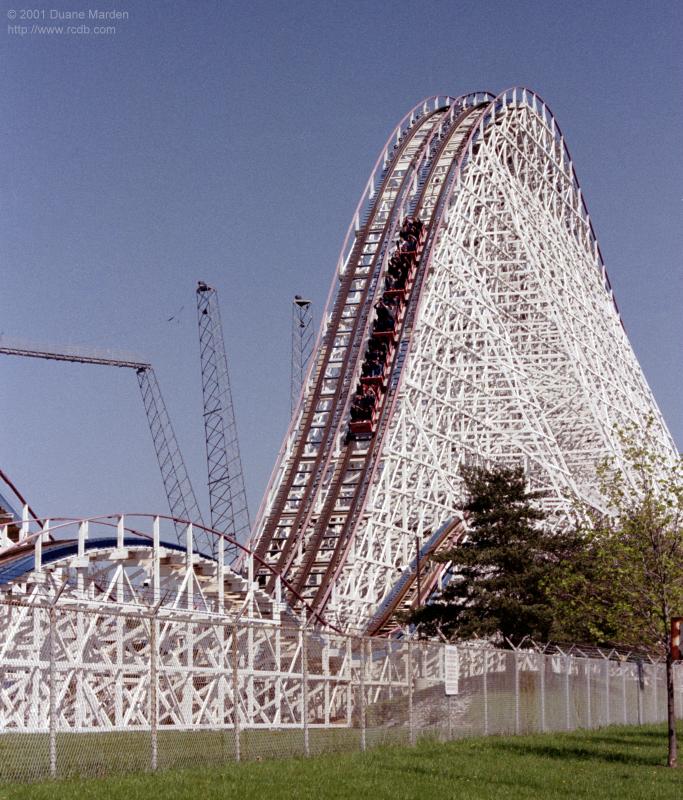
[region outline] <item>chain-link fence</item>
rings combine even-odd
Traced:
[[[366,749],[383,743],[409,744],[426,735],[444,740],[473,735],[554,731],[663,721],[667,715],[664,665],[604,657],[586,658],[560,652],[551,654],[407,640],[361,638],[300,626],[241,620],[161,607],[148,609],[88,604],[39,606],[17,598],[0,602],[0,781],[25,781],[51,776],[88,776],[185,766],[215,765],[234,760],[271,758]],[[683,667],[676,665],[677,708],[683,703]]]

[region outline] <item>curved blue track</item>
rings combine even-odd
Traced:
[[[33,570],[35,565],[34,549],[31,547],[13,557],[8,554],[6,562],[0,564],[0,585],[20,578]],[[75,539],[70,541],[48,543],[43,545],[42,556],[42,564],[47,565],[78,553],[78,543]],[[117,545],[117,537],[106,537],[85,541],[85,552],[98,549],[114,549]],[[153,546],[150,540],[127,535],[124,539],[124,547],[130,547]],[[166,549],[184,552],[185,547],[176,543],[162,542],[159,544]]]

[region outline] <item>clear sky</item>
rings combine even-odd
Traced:
[[[632,345],[680,449],[683,445],[681,210],[683,202],[681,74],[683,3],[659,1],[492,2],[488,0],[267,2],[42,0],[2,0],[2,137],[0,332],[6,336],[134,350],[154,363],[196,490],[203,500],[205,476],[194,288],[200,278],[219,290],[250,503],[254,515],[289,419],[289,305],[295,292],[312,298],[318,321],[345,231],[378,152],[392,128],[410,107],[427,95],[528,85],[546,100],[565,132]],[[0,463],[41,514],[56,516],[131,511],[166,511],[166,502],[133,372],[0,357]],[[22,5],[46,11],[128,10],[129,19],[111,21],[116,33],[40,34],[18,18]],[[43,20],[37,24],[105,24]]]

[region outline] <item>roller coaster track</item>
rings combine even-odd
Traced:
[[[574,497],[600,508],[594,478],[596,465],[607,455],[622,460],[614,426],[655,416],[657,445],[672,453],[676,450],[626,339],[598,244],[562,133],[544,102],[530,90],[517,88],[499,94],[477,93],[457,98],[431,98],[408,113],[386,145],[366,189],[344,245],[299,408],[293,418],[255,524],[254,551],[320,613],[373,632],[388,632],[395,610],[417,600],[409,551],[415,536],[432,552],[452,544],[462,532],[453,526],[434,544],[434,531],[442,531],[461,501],[459,465],[465,461],[523,463],[534,485],[548,491],[547,509],[557,524],[569,514]],[[348,423],[352,399],[375,326],[373,306],[383,295],[389,259],[403,219],[414,216],[423,223],[415,264],[393,332],[394,339],[368,435],[356,435]],[[440,569],[429,565],[425,587],[437,585]],[[261,570],[261,584],[272,590],[274,577]]]
[[[262,557],[272,547],[276,529],[284,527],[283,520],[293,515],[288,532],[278,553],[277,566],[281,569],[289,564],[308,499],[317,483],[320,468],[334,423],[340,417],[343,388],[348,389],[348,382],[338,379],[345,374],[352,355],[358,351],[357,332],[364,319],[359,311],[364,309],[367,316],[367,298],[371,285],[377,282],[377,264],[384,251],[397,195],[405,190],[413,158],[424,138],[444,110],[434,109],[408,130],[384,175],[374,203],[349,255],[346,268],[340,276],[340,285],[323,342],[315,361],[314,388],[311,397],[306,400],[300,424],[301,430],[295,442],[295,449],[259,539],[256,551]]]
[[[348,441],[342,446],[343,456],[339,451],[339,422],[346,413],[353,381],[363,357],[372,304],[382,289],[379,278],[385,266],[388,246],[405,212],[424,192],[424,174],[437,159],[450,138],[445,134],[468,113],[458,115],[458,111],[470,98],[461,98],[461,105],[454,103],[449,107],[437,107],[424,115],[407,131],[386,168],[374,203],[369,209],[366,221],[347,260],[323,344],[319,351],[314,375],[315,387],[302,416],[301,431],[286,477],[282,482],[256,551],[262,556],[272,547],[276,526],[282,527],[290,508],[295,510],[277,560],[277,569],[284,573],[290,570],[316,511],[312,500],[321,487],[329,484],[325,505],[306,544],[307,559],[296,572],[295,585],[302,590],[315,558],[319,557],[326,524],[343,487],[353,481],[353,475],[361,473],[373,448],[361,443]],[[316,454],[312,459],[306,452],[306,446]]]

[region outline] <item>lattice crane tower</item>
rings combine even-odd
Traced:
[[[294,414],[297,407],[307,371],[307,367],[311,356],[314,340],[313,320],[311,306],[311,301],[306,299],[299,295],[295,295],[292,304],[291,356],[290,379],[290,413]]]
[[[295,411],[255,525],[255,552],[332,621],[373,631],[373,620],[402,596],[414,570],[415,536],[428,553],[448,544],[460,531],[456,510],[462,501],[462,463],[523,464],[535,488],[547,490],[547,509],[560,523],[577,497],[599,508],[595,468],[606,455],[624,465],[615,426],[654,420],[652,435],[660,450],[674,454],[676,449],[627,339],[609,283],[601,253],[562,132],[545,103],[531,91],[517,87],[495,97],[485,92],[428,99],[407,113],[383,149],[362,196],[340,256],[303,395]],[[262,570],[261,583],[272,586],[273,576]]]
[[[250,521],[226,354],[221,319],[216,290],[200,280],[196,291],[203,400],[203,415],[204,421],[211,523],[212,529],[228,535],[241,544],[250,537]],[[239,554],[234,545],[227,545],[226,554],[231,561]]]

